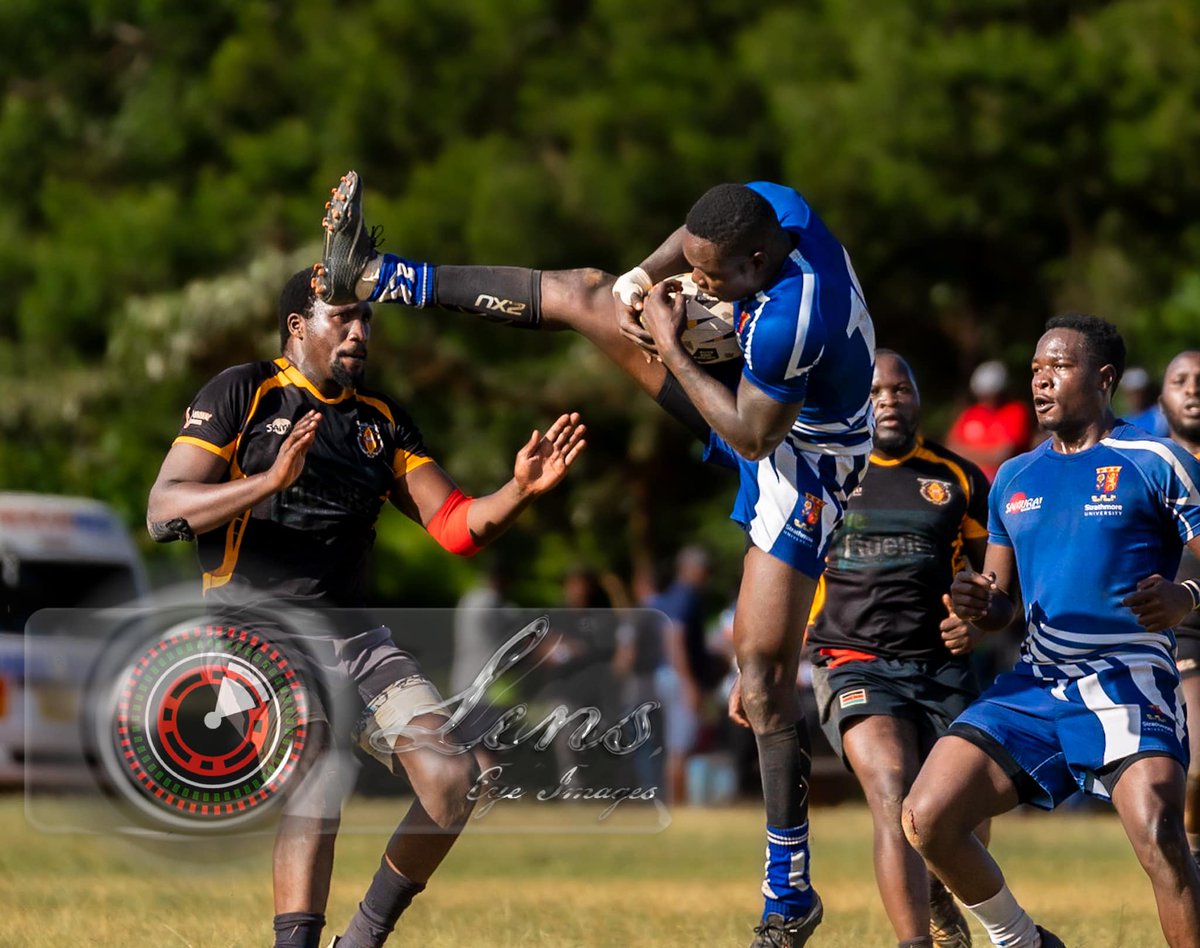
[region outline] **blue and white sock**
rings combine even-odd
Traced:
[[[808,822],[791,828],[767,827],[766,861],[762,891],[765,900],[763,920],[770,914],[778,914],[787,919],[797,919],[806,915],[812,906],[814,897],[809,880]]]
[[[431,301],[434,283],[435,267],[427,263],[409,260],[390,253],[385,253],[379,257],[379,270],[374,289],[368,299],[372,302],[395,302],[421,308]]]

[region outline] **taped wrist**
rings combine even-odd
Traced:
[[[653,286],[653,281],[642,267],[636,267],[617,278],[612,288],[613,295],[625,305],[629,306],[637,299],[642,298]]]
[[[467,513],[475,498],[467,496],[460,489],[455,488],[427,525],[427,532],[445,549],[459,556],[470,556],[482,549],[472,537],[467,524]]]

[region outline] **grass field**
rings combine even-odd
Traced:
[[[677,811],[669,828],[657,834],[570,834],[537,831],[538,808],[514,804],[507,814],[497,812],[461,841],[429,888],[405,918],[391,943],[430,947],[471,945],[545,948],[567,946],[746,946],[758,909],[757,885],[762,865],[762,817],[752,808]],[[0,946],[220,946],[270,945],[269,863],[265,855],[196,863],[149,854],[127,843],[95,836],[45,834],[28,826],[21,797],[0,797]],[[1107,948],[1162,945],[1150,888],[1112,815],[1015,815],[997,821],[993,843],[1016,894],[1036,918],[1060,934],[1068,945]],[[814,880],[826,903],[826,921],[811,943],[816,948],[896,944],[878,901],[870,868],[870,823],[862,805],[813,810]],[[356,800],[348,806],[328,915],[332,932],[344,925],[378,863],[385,832],[402,801]],[[527,830],[503,832],[505,819]]]

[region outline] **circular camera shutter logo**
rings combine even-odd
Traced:
[[[246,821],[276,800],[296,773],[306,745],[308,713],[306,688],[286,654],[270,640],[253,631],[209,625],[176,630],[147,645],[127,664],[116,691],[114,746],[118,782],[123,792],[152,816],[176,826],[217,828]]]

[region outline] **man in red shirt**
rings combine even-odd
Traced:
[[[989,481],[993,480],[1001,463],[1029,448],[1031,429],[1029,414],[1020,402],[1005,399],[1007,372],[1002,362],[990,360],[980,364],[971,375],[970,390],[977,403],[968,406],[951,425],[946,441],[950,449],[978,465]]]

